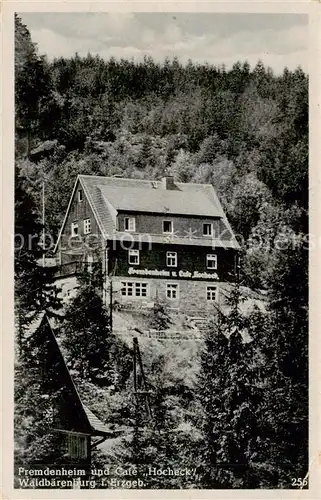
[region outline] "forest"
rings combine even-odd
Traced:
[[[240,284],[265,293],[268,298],[268,314],[255,310],[245,318],[238,307],[241,300],[238,283],[231,297],[230,313],[210,319],[202,347],[193,350],[190,345],[170,346],[157,342],[144,346],[148,373],[154,386],[155,422],[145,423],[144,432],[139,433],[142,423],[134,408],[129,417],[128,356],[120,354],[121,342],[109,332],[109,352],[115,353],[110,362],[114,374],[106,374],[107,366],[98,366],[94,351],[102,349],[102,331],[106,332],[108,318],[98,296],[96,306],[101,313],[93,316],[87,297],[97,295],[92,283],[84,280],[79,295],[66,311],[62,329],[62,342],[84,394],[97,394],[97,414],[132,422],[137,431],[119,446],[118,455],[107,459],[127,463],[145,463],[197,465],[199,474],[187,484],[180,479],[153,478],[148,488],[292,488],[292,478],[304,478],[308,469],[308,213],[308,76],[299,68],[276,75],[259,60],[253,69],[246,61],[236,61],[231,69],[193,62],[183,65],[176,58],[157,63],[151,57],[139,62],[94,56],[61,58],[50,61],[38,52],[27,28],[16,14],[15,22],[15,234],[41,234],[42,186],[44,182],[46,214],[45,229],[56,240],[77,174],[118,175],[138,178],[159,179],[165,174],[174,175],[178,181],[213,184],[241,245]],[[15,251],[15,297],[19,339],[30,312],[56,306],[49,271],[36,265],[43,252],[36,237],[33,248]],[[16,416],[19,423],[28,412],[26,398],[21,401],[22,385],[28,383],[28,378],[16,377]],[[84,348],[83,325],[87,316],[93,317],[91,343]],[[18,362],[17,373],[21,375],[28,365],[28,355]],[[97,369],[106,379],[106,387],[97,386]],[[244,329],[251,333],[252,342],[243,343],[241,334]],[[23,431],[33,433],[29,442],[39,443],[35,437],[38,426]],[[79,344],[72,342],[67,334],[72,328]],[[22,452],[24,459],[33,454],[31,445]],[[179,366],[176,371],[177,351],[182,351]],[[81,316],[74,313],[81,307]]]

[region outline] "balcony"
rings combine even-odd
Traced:
[[[67,263],[66,263],[59,266],[56,273],[55,274],[55,278],[59,278],[68,277],[68,276],[81,274],[84,270],[87,263],[79,261],[72,261]]]

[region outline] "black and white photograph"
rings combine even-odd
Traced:
[[[309,256],[314,243],[309,227],[309,14],[301,12],[184,12],[183,6],[167,13],[165,4],[158,11],[78,12],[13,11],[14,25],[14,232],[14,323],[13,490],[190,490],[256,490],[258,499],[261,490],[293,490],[293,498],[310,498],[309,407]]]

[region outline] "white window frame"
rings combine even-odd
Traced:
[[[169,267],[177,267],[177,252],[167,251],[166,254],[166,266]],[[170,263],[171,259],[174,260],[174,263]]]
[[[78,222],[72,222],[71,227],[71,236],[74,237],[79,235],[79,226]],[[76,233],[75,230],[75,229],[77,229]]]
[[[80,204],[83,200],[83,193],[82,189],[79,189],[78,192],[78,201]]]
[[[125,217],[124,220],[124,230],[127,232],[135,232],[136,230],[136,222],[135,217]],[[128,223],[128,229],[126,229],[126,223]]]
[[[218,300],[218,286],[216,285],[207,285],[206,288],[206,298],[207,302],[217,302]],[[214,299],[213,296],[213,292],[214,294]]]
[[[128,252],[128,263],[132,265],[139,265],[140,263],[140,251],[137,249],[129,249]],[[132,262],[131,259],[133,256],[134,260],[137,256],[137,262]]]
[[[127,297],[134,297],[134,293],[133,295],[134,289],[134,284],[133,282],[129,282],[125,281],[127,282],[122,282],[121,295]],[[130,291],[131,293],[128,292]]]
[[[166,219],[168,220],[163,220],[162,222],[162,226],[163,234],[172,234],[174,233],[174,229],[173,220],[170,220]],[[171,224],[171,230],[169,231],[165,231],[164,227],[164,223],[167,222]]]
[[[147,282],[135,282],[123,281],[122,283],[121,294],[123,297],[138,298],[145,298],[149,297],[149,287]]]
[[[179,298],[179,284],[177,283],[166,283],[166,298],[170,300],[178,300]],[[176,293],[176,297],[174,297],[173,298],[172,293],[175,289]]]
[[[203,223],[203,236],[211,237],[215,236],[214,235],[213,223]],[[209,226],[210,228],[210,232],[208,235],[207,231],[205,234],[205,226]]]
[[[206,265],[207,269],[210,269],[217,270],[217,254],[207,254],[206,257]],[[214,265],[209,265],[209,263],[214,263]]]
[[[144,282],[135,282],[134,285],[135,297],[144,298],[149,296],[148,291],[148,283]],[[140,293],[137,293],[138,292]],[[146,293],[143,293],[144,292]]]
[[[89,218],[87,218],[83,220],[84,232],[84,234],[90,234],[91,232],[91,219]]]

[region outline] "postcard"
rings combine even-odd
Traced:
[[[318,52],[321,8],[317,2],[99,3],[55,2],[8,2],[3,4],[3,114],[3,363],[3,498],[139,498],[152,496],[156,498],[320,498],[320,349],[318,336],[320,251],[319,185],[320,56]]]

